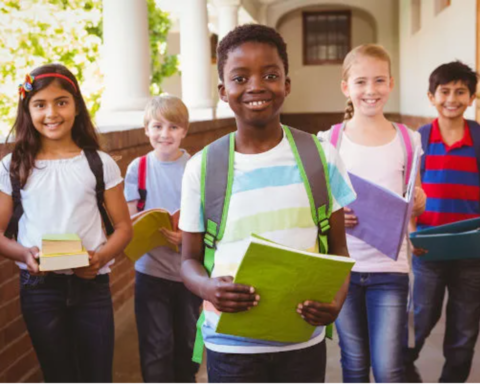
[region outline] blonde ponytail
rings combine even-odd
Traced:
[[[352,118],[354,114],[354,107],[353,103],[350,98],[348,98],[346,104],[344,117],[344,121],[352,119]]]

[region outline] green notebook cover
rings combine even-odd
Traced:
[[[80,237],[78,235],[74,234],[45,234],[41,237],[43,241],[81,241]]]
[[[316,328],[308,323],[296,312],[298,304],[308,300],[330,303],[333,299],[347,277],[355,261],[346,257],[323,255],[295,250],[275,243],[256,235],[252,235],[245,255],[235,277],[234,282],[253,286],[257,294],[261,297],[258,306],[254,307],[248,311],[235,313],[221,313],[216,332],[255,339],[283,342],[307,342]]]

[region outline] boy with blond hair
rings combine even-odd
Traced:
[[[135,282],[135,310],[139,342],[142,375],[145,382],[195,382],[195,375],[199,366],[191,361],[195,332],[195,324],[199,315],[200,299],[185,288],[180,275],[181,256],[167,247],[158,247],[141,257],[135,264],[136,275]],[[136,159],[129,165],[125,179],[125,195],[132,215],[144,209],[161,208],[173,213],[180,208],[180,204],[183,172],[190,155],[180,147],[181,141],[187,134],[189,123],[188,111],[182,100],[173,96],[165,95],[155,97],[149,101],[145,109],[144,123],[145,131],[153,150],[146,155]],[[172,231],[160,229],[170,243],[181,246],[183,233],[177,229]]]

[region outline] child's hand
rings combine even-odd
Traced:
[[[106,264],[102,260],[101,255],[97,252],[92,251],[88,251],[89,257],[89,266],[77,268],[73,269],[74,274],[79,277],[85,279],[94,279],[97,275],[100,268],[101,268]]]
[[[28,272],[32,275],[42,275],[45,273],[41,272],[40,272],[38,259],[39,257],[39,251],[38,247],[33,247],[29,248],[25,248],[24,261],[24,262],[27,266],[27,268]]]
[[[225,312],[239,312],[248,310],[254,306],[258,305],[260,299],[260,295],[255,295],[255,291],[253,287],[245,285],[233,283],[233,277],[229,276],[224,276],[220,277],[207,279],[209,280],[202,288],[201,297],[205,300],[211,302],[218,311]]]
[[[358,220],[356,216],[351,212],[353,212],[350,208],[346,207],[344,207],[345,217],[345,227],[347,228],[351,228],[357,225],[358,224]]]
[[[421,187],[415,187],[414,194],[414,203],[413,207],[412,214],[413,217],[417,217],[421,215],[425,210],[427,197],[425,193]]]
[[[428,253],[428,250],[421,248],[417,248],[412,246],[412,253],[416,256],[422,256]]]
[[[340,311],[341,307],[337,305],[335,300],[331,303],[322,303],[314,301],[307,301],[298,305],[297,311],[302,317],[305,321],[314,326],[324,326],[333,323],[336,319]]]
[[[179,231],[171,231],[165,228],[160,228],[159,231],[164,235],[168,242],[176,246],[181,245],[182,241],[182,231],[178,230]]]

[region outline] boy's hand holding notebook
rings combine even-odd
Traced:
[[[140,212],[132,217],[132,221],[134,232],[133,238],[126,248],[124,252],[127,257],[134,262],[153,249],[162,246],[166,246],[170,248],[175,252],[179,252],[178,245],[171,243],[160,229],[164,228],[170,231],[177,231],[180,211],[177,211],[172,214],[166,210],[160,209],[151,209],[149,210]]]
[[[83,246],[80,238],[75,234],[47,234],[42,236],[42,248],[39,259],[40,259],[40,271],[51,271],[84,267],[89,265],[89,257],[88,253]]]

